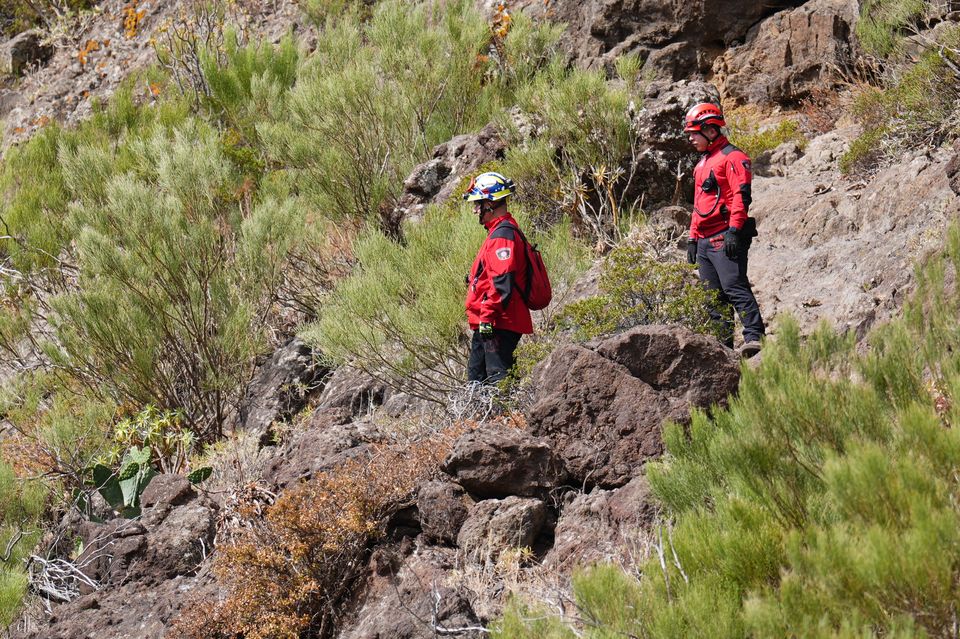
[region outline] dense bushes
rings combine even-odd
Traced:
[[[960,292],[943,277],[960,269],[960,229],[951,229],[945,255],[924,267],[917,295],[906,308],[905,317],[871,333],[869,353],[858,355],[852,339],[825,327],[803,340],[795,323],[785,320],[756,370],[745,367],[738,395],[726,410],[695,414],[689,427],[672,426],[664,434],[669,454],[646,471],[671,523],[665,563],[653,557],[643,566],[640,584],[610,583],[604,569],[579,578],[615,597],[638,591],[627,620],[607,621],[593,628],[586,618],[585,637],[608,636],[613,629],[640,637],[953,636],[956,603],[960,594],[960,515],[956,469],[960,463],[956,394],[960,389],[960,337],[956,330]],[[503,622],[500,637],[539,637],[535,622],[516,607]]]
[[[509,102],[517,75],[525,77],[553,43],[536,29],[524,28],[506,42],[523,38],[516,61],[496,63],[481,54],[490,43],[490,29],[468,1],[459,0],[439,10],[431,3],[378,2],[368,22],[341,20],[329,24],[315,52],[306,61],[290,96],[285,118],[259,127],[274,156],[299,178],[298,183],[315,207],[336,218],[375,219],[386,234],[397,236],[399,220],[389,218],[392,205],[413,165],[429,155],[434,146],[457,134],[484,126],[498,109]]]

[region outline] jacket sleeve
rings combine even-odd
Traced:
[[[502,237],[492,237],[485,242],[483,259],[485,267],[482,276],[486,281],[483,286],[486,296],[481,302],[480,321],[496,326],[496,318],[505,312],[513,296],[520,293],[516,290],[515,274],[520,264],[520,242],[513,233],[513,239]]]
[[[726,164],[726,176],[730,191],[730,195],[727,199],[727,205],[729,209],[729,225],[741,230],[744,226],[752,199],[751,191],[752,175],[750,158],[742,152],[735,152],[728,156]]]

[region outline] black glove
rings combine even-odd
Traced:
[[[741,246],[741,241],[738,235],[738,230],[734,227],[730,227],[724,237],[724,251],[726,256],[731,259],[737,259]]]
[[[693,264],[697,264],[697,240],[692,239],[688,239],[687,248],[687,259],[688,263]]]

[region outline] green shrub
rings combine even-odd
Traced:
[[[807,141],[802,133],[797,120],[784,120],[773,127],[757,130],[743,124],[745,117],[733,117],[730,122],[730,140],[750,157],[755,158],[765,151],[774,149],[786,142],[796,142],[802,148],[806,147]]]
[[[226,33],[223,51],[218,55],[205,51],[201,58],[203,71],[209,88],[209,96],[204,100],[223,124],[242,134],[245,139],[252,142],[257,142],[256,125],[270,121],[281,114],[286,95],[296,82],[301,53],[293,36],[286,36],[276,45],[259,42],[241,46],[238,35],[230,30]],[[259,143],[255,148],[260,154],[266,151]]]
[[[704,289],[686,264],[678,262],[659,262],[642,247],[626,245],[614,250],[607,259],[598,285],[603,294],[570,304],[556,319],[560,329],[571,329],[578,340],[587,340],[639,325],[658,324],[678,324],[703,333],[716,333],[720,330],[711,319],[709,313],[710,304],[715,303],[715,295]]]
[[[9,150],[0,168],[0,221],[4,226],[4,235],[12,235],[16,240],[0,240],[0,251],[11,256],[13,267],[27,275],[38,268],[48,269],[46,274],[57,280],[60,271],[52,272],[63,249],[76,237],[77,229],[67,224],[67,204],[78,196],[94,193],[102,197],[110,176],[131,170],[133,158],[131,151],[136,144],[186,120],[188,113],[185,103],[177,100],[165,100],[150,108],[138,105],[133,93],[134,78],[119,88],[107,105],[96,105],[93,116],[73,129],[63,129],[55,125],[47,126],[26,142]],[[81,176],[71,176],[68,183],[63,158],[80,151],[109,155],[109,162],[98,162],[101,173],[84,172]]]
[[[427,159],[434,146],[460,133],[476,130],[485,125],[500,106],[509,103],[512,84],[529,77],[545,55],[543,32],[529,26],[506,38],[512,57],[511,73],[497,73],[498,66],[479,55],[490,43],[490,30],[471,3],[461,0],[441,6],[434,2],[409,3],[392,0],[376,4],[369,22],[343,20],[327,24],[316,51],[305,62],[290,97],[286,117],[258,128],[276,158],[298,176],[298,183],[314,205],[332,217],[376,220],[383,231],[396,236],[399,222],[388,215],[407,175],[417,162]]]
[[[554,617],[545,610],[534,609],[515,599],[508,604],[502,619],[493,624],[491,636],[495,639],[573,639],[578,636],[599,639],[609,637],[635,637],[640,627],[635,618],[636,612],[641,606],[642,591],[637,581],[616,567],[608,565],[598,565],[574,574],[571,582],[577,611],[585,626],[585,632],[575,632],[560,619]]]
[[[13,620],[27,591],[27,577],[24,570],[24,561],[33,550],[41,535],[40,526],[47,500],[47,491],[40,482],[24,480],[16,476],[12,468],[4,461],[0,461],[0,545],[1,553],[9,552],[9,556],[0,556],[0,627],[6,628]]]
[[[270,289],[276,285],[276,264],[282,263],[302,223],[290,200],[279,202],[269,197],[246,206],[238,202],[241,176],[225,156],[217,133],[194,120],[166,134],[158,133],[125,149],[129,172],[113,174],[114,156],[90,145],[62,155],[62,162],[71,187],[80,200],[71,208],[70,225],[78,231],[79,289],[52,300],[60,346],[53,354],[58,364],[92,386],[100,387],[116,401],[182,410],[186,424],[203,442],[218,434],[263,338],[262,319],[272,300]]]
[[[957,105],[960,98],[960,79],[954,70],[960,59],[960,28],[953,27],[940,33],[938,44],[921,53],[916,63],[901,63],[893,65],[882,88],[865,87],[857,94],[853,107],[853,114],[863,128],[863,134],[853,144],[841,160],[841,170],[846,173],[874,169],[883,159],[899,157],[905,150],[920,147],[934,147],[960,134],[955,122],[960,109]]]
[[[584,637],[607,637],[623,631],[642,637],[951,636],[960,588],[960,509],[957,498],[956,468],[960,465],[960,405],[960,338],[955,319],[960,309],[960,288],[945,283],[945,273],[960,268],[960,227],[950,229],[946,249],[919,272],[917,292],[901,318],[872,332],[868,353],[859,354],[852,337],[823,326],[806,339],[792,320],[783,321],[758,368],[743,369],[739,392],[727,409],[695,414],[689,427],[674,425],[664,431],[668,455],[647,467],[647,477],[672,523],[663,564],[654,556],[641,567],[643,578],[626,620],[584,618]],[[607,598],[630,596],[633,587],[588,577]]]
[[[523,187],[517,193],[518,200],[532,214],[535,226],[548,225],[562,217],[571,217],[580,232],[600,240],[609,246],[615,245],[635,212],[635,203],[624,199],[634,182],[629,162],[638,142],[630,111],[631,103],[635,107],[642,101],[631,90],[636,88],[636,77],[629,82],[608,82],[604,72],[570,69],[560,59],[554,59],[531,81],[517,89],[517,106],[536,131],[530,141],[526,128],[521,128],[513,113],[504,111],[498,117],[499,124],[505,132],[509,147],[502,169]],[[621,61],[618,67],[628,74],[635,66]]]
[[[868,0],[860,6],[860,18],[855,29],[855,33],[865,49],[873,55],[883,58],[895,53],[901,41],[904,29],[915,23],[924,15],[929,4],[928,0]]]

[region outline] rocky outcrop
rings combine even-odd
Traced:
[[[434,148],[432,158],[416,167],[405,181],[403,192],[392,214],[396,220],[411,219],[416,220],[420,219],[427,204],[446,201],[453,196],[458,185],[485,164],[496,159],[502,159],[506,146],[494,124],[489,124],[477,133],[460,135]]]
[[[949,221],[960,215],[960,199],[951,187],[950,162],[956,153],[951,149],[918,150],[907,152],[897,164],[881,170],[869,180],[843,178],[837,169],[839,160],[859,131],[849,126],[820,136],[808,143],[803,156],[782,169],[783,174],[754,180],[752,214],[758,221],[758,233],[750,252],[750,276],[765,320],[775,331],[777,315],[790,313],[807,333],[812,331],[822,320],[862,338],[875,323],[891,318],[898,312],[914,285],[914,267],[926,255],[940,247]]]
[[[622,487],[614,490],[595,489],[591,492],[576,495],[563,507],[554,532],[554,544],[543,559],[545,568],[569,575],[576,567],[602,561],[616,561],[624,553],[624,547],[641,538],[642,532],[652,524],[656,516],[656,507],[645,476],[638,476]]]
[[[746,3],[729,0],[695,3],[672,0],[666,2],[655,0],[627,0],[588,2],[561,0],[545,3],[538,0],[522,0],[510,6],[524,11],[537,20],[551,19],[569,25],[561,45],[578,64],[590,67],[604,66],[621,53],[635,53],[647,61],[646,71],[663,79],[677,80],[707,73],[715,56],[728,46],[744,40],[749,29],[762,19],[781,10],[802,5],[802,0],[777,0],[761,3]]]
[[[48,45],[44,44],[42,40],[43,34],[37,30],[28,30],[17,35],[0,46],[0,77],[7,75],[17,76],[32,66],[41,65],[48,61],[54,50]]]
[[[641,326],[611,338],[584,346],[569,345],[558,348],[533,371],[534,403],[528,414],[531,434],[547,440],[564,462],[575,484],[608,488],[622,486],[639,473],[644,462],[662,454],[661,427],[666,420],[687,421],[691,407],[706,407],[714,403],[724,403],[728,395],[736,390],[739,378],[739,365],[731,352],[714,339],[677,327]]]
[[[418,488],[417,505],[420,526],[426,538],[435,543],[455,545],[461,528],[474,502],[466,493],[463,487],[453,482],[432,481]]]
[[[511,496],[501,500],[492,499],[479,502],[472,507],[458,534],[457,545],[471,561],[482,564],[495,563],[503,552],[512,548],[531,548],[547,520],[547,509],[545,504],[537,499]]]
[[[455,636],[467,639],[479,639],[487,635],[478,628],[480,624],[469,603],[460,593],[448,575],[457,567],[457,554],[455,550],[432,547],[419,548],[411,553],[409,546],[379,548],[370,560],[370,576],[367,580],[367,586],[359,598],[353,618],[339,635],[340,639],[433,639],[438,636]]]
[[[554,453],[550,443],[521,430],[506,428],[483,428],[468,433],[459,439],[445,462],[443,469],[476,498],[485,499],[515,495],[531,497],[543,497],[564,484],[568,476],[562,462]]]
[[[177,475],[159,475],[150,483],[142,498],[144,509],[141,520],[115,519],[103,524],[78,520],[68,521],[68,528],[83,540],[83,551],[73,563],[86,576],[83,581],[77,580],[81,596],[56,607],[43,626],[35,631],[14,636],[20,639],[75,639],[79,637],[99,636],[109,628],[109,636],[119,639],[138,639],[163,636],[189,593],[209,588],[207,579],[196,576],[208,553],[212,551],[216,527],[217,507],[212,501],[196,492],[184,477]]]
[[[815,88],[828,89],[839,80],[838,73],[849,66],[853,56],[852,34],[858,15],[858,4],[849,0],[814,0],[798,8],[780,12],[751,29],[742,45],[729,48],[713,62],[714,80],[719,88],[726,108],[739,104],[768,105],[796,105]]]
[[[240,418],[238,428],[268,437],[273,422],[288,420],[305,406],[309,395],[329,372],[327,368],[319,364],[318,359],[310,347],[299,338],[295,338],[273,353],[271,357],[258,368],[247,389],[239,410]]]
[[[692,170],[697,159],[695,154],[691,154],[688,140],[682,126],[684,116],[691,107],[700,102],[717,100],[719,96],[714,86],[704,81],[652,81],[645,89],[642,105],[634,117],[638,143],[636,157],[628,160],[633,165],[624,168],[635,172],[636,178],[626,197],[642,200],[650,207],[675,204],[693,191]]]

